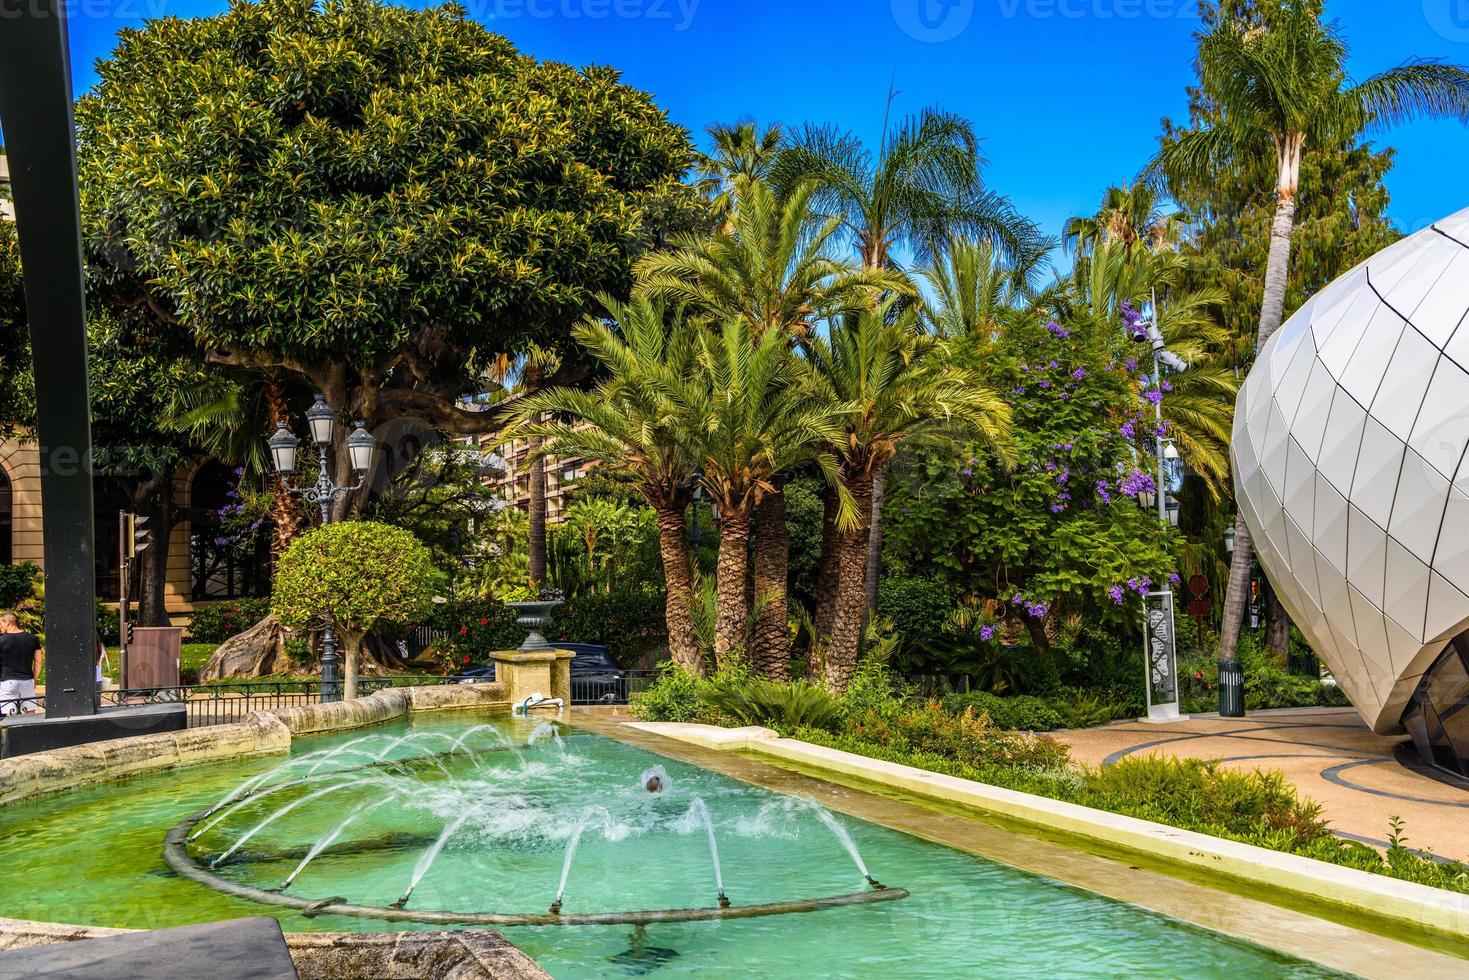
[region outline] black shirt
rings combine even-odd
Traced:
[[[0,681],[13,680],[34,680],[33,670],[34,654],[42,647],[36,636],[27,632],[0,634]]]

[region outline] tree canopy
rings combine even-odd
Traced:
[[[117,53],[97,66],[101,81],[77,106],[85,246],[92,285],[102,302],[137,308],[204,349],[213,362],[290,371],[311,381],[338,408],[373,424],[408,415],[455,433],[493,430],[499,413],[468,411],[458,404],[493,358],[533,340],[569,348],[569,331],[599,292],[626,293],[635,256],[676,229],[693,194],[677,182],[692,158],[687,136],[644,94],[620,83],[616,71],[535,61],[450,6],[413,11],[368,0],[264,0],[201,19],[164,18],[122,33]]]

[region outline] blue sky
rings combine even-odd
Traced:
[[[627,82],[651,92],[676,121],[700,136],[707,123],[751,116],[763,122],[829,121],[876,140],[890,82],[897,88],[896,113],[937,104],[970,118],[985,140],[990,184],[1053,235],[1068,215],[1092,212],[1105,186],[1131,177],[1155,147],[1161,117],[1183,118],[1190,80],[1196,0],[493,0],[467,0],[470,15],[504,34],[530,55],[577,64],[609,64],[621,69]],[[1350,71],[1361,78],[1416,56],[1469,64],[1469,0],[1327,0],[1328,15],[1338,21],[1351,47]],[[1399,150],[1388,184],[1394,221],[1409,232],[1469,205],[1469,129],[1452,122],[1420,122],[1375,138]],[[158,15],[199,16],[223,10],[224,0],[74,0],[71,34],[75,83],[79,91],[95,82],[94,61],[114,48],[116,31]]]

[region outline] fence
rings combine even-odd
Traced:
[[[321,699],[321,682],[316,680],[295,681],[245,682],[100,692],[100,703],[105,706],[131,706],[153,704],[182,703],[186,708],[189,728],[241,722],[252,712],[319,703]],[[442,676],[359,677],[359,692],[364,696],[389,687],[440,685],[450,680]],[[0,701],[0,714],[9,715],[21,711],[44,710],[45,695]]]
[[[599,673],[571,674],[571,697],[573,705],[627,705],[631,696],[643,692],[658,675],[659,671],[644,670]]]

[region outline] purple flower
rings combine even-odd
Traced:
[[[1065,505],[1058,503],[1050,505],[1050,510],[1052,514],[1059,514],[1065,511]]]
[[[996,631],[994,627],[986,625],[981,627],[979,630],[979,636],[981,640],[986,642],[994,638]]]
[[[1130,440],[1135,438],[1135,428],[1133,420],[1126,420],[1119,428],[1119,434],[1125,438]]]
[[[1138,364],[1136,358],[1130,357],[1125,360],[1125,366],[1128,372],[1136,372]]]
[[[1137,470],[1133,471],[1118,482],[1118,490],[1126,496],[1136,496],[1142,493],[1150,493],[1154,491],[1155,485],[1152,477]]]
[[[1047,605],[1043,602],[1025,602],[1025,609],[1028,616],[1037,619],[1045,617],[1047,610]]]
[[[963,476],[968,477],[973,477],[973,469],[966,467],[961,472]]]
[[[1086,372],[1084,368],[1077,367],[1072,373],[1072,377],[1079,381],[1086,377]]]
[[[1169,580],[1170,585],[1177,586],[1181,581],[1180,576],[1176,573],[1170,573]]]
[[[1170,392],[1174,389],[1171,384],[1165,380],[1161,382],[1160,387],[1163,392]]]
[[[1124,601],[1125,592],[1122,586],[1118,585],[1113,585],[1107,591],[1115,605],[1122,605]]]
[[[1052,321],[1047,324],[1047,330],[1056,337],[1064,340],[1070,336],[1070,332],[1066,329],[1055,322],[1056,321]]]
[[[1161,391],[1154,389],[1146,389],[1143,394],[1145,399],[1152,405],[1158,405],[1162,402],[1163,394]]]
[[[1048,362],[1048,369],[1055,370],[1059,368],[1059,363],[1053,359]]]
[[[1039,387],[1049,390],[1052,386],[1050,382],[1046,380],[1039,381]]]

